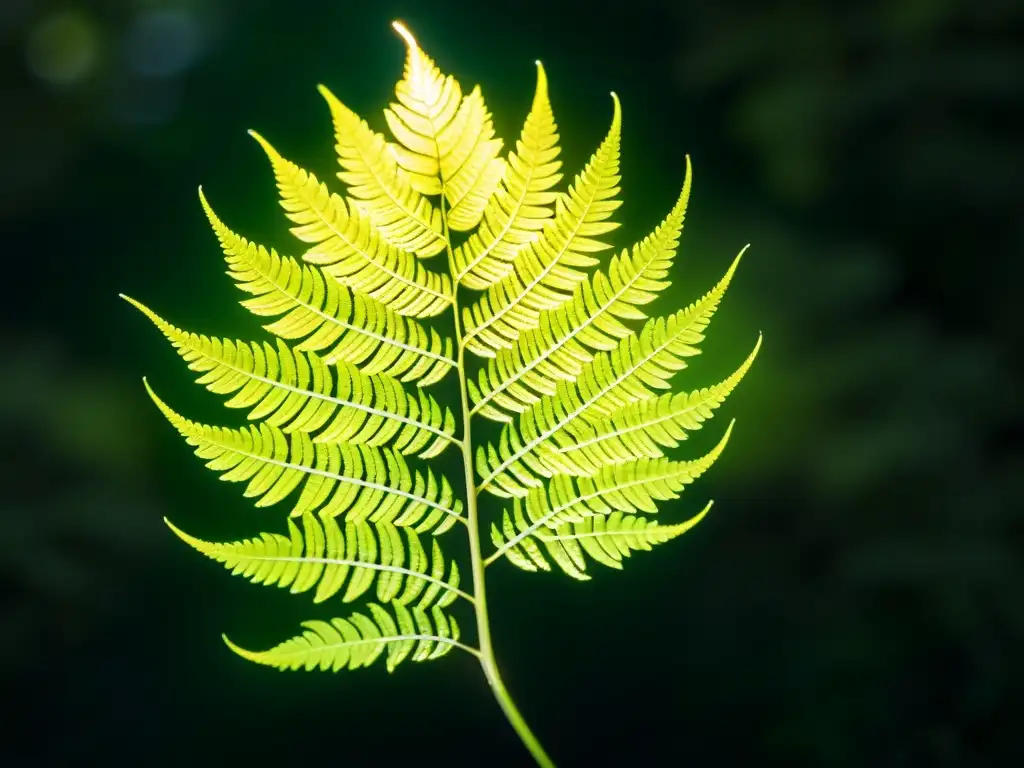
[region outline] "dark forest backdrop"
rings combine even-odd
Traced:
[[[622,573],[596,567],[590,584],[496,565],[490,582],[498,654],[514,697],[559,765],[1011,766],[1024,757],[1024,623],[1021,276],[1024,239],[1024,4],[1013,0],[876,0],[847,5],[756,0],[437,2],[214,0],[0,0],[0,234],[5,255],[0,415],[7,458],[0,467],[0,674],[6,705],[3,765],[377,765],[528,766],[471,658],[339,674],[281,674],[246,664],[223,648],[221,630],[253,648],[292,635],[298,620],[331,613],[283,591],[253,587],[187,549],[163,527],[162,514],[207,539],[244,537],[276,526],[202,466],[144,396],[142,374],[189,416],[224,416],[146,320],[116,297],[123,290],[189,329],[252,338],[259,329],[240,307],[194,193],[201,182],[221,215],[248,236],[287,251],[290,244],[264,156],[243,131],[252,127],[324,178],[334,172],[329,116],[314,86],[321,81],[378,126],[404,55],[389,21],[403,18],[444,70],[482,88],[502,138],[513,139],[530,104],[536,58],[546,63],[568,171],[574,174],[605,133],[614,89],[624,104],[622,246],[648,232],[674,201],[688,152],[696,180],[672,289],[656,308],[665,312],[709,288],[742,244],[752,243],[702,355],[683,377],[689,389],[719,380],[765,331],[762,356],[719,418],[684,447],[696,457],[736,415],[734,439],[715,469],[660,514],[678,520],[716,499],[712,514],[683,539],[631,559]]]

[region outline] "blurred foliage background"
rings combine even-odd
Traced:
[[[622,245],[643,236],[670,208],[689,152],[696,181],[672,290],[657,308],[667,311],[706,290],[746,242],[753,245],[685,387],[705,386],[734,368],[762,329],[766,344],[754,369],[718,418],[684,447],[695,455],[719,436],[727,415],[739,417],[732,445],[713,471],[661,514],[681,520],[715,497],[716,509],[692,534],[583,584],[496,566],[491,582],[497,649],[512,693],[559,765],[1006,766],[1024,757],[1018,726],[1024,710],[1024,630],[1021,268],[1024,242],[1024,5],[1014,0],[868,0],[854,5],[740,0],[357,3],[334,0],[1,0],[0,9],[1,146],[0,221],[7,266],[0,417],[8,450],[0,517],[0,677],[10,706],[0,756],[3,765],[299,765],[406,765],[422,750],[421,765],[527,765],[471,659],[452,656],[439,664],[331,676],[263,672],[230,655],[217,638],[222,630],[252,648],[290,636],[299,620],[324,614],[299,598],[249,585],[187,550],[164,529],[161,515],[206,538],[238,538],[276,527],[202,467],[148,402],[138,379],[144,374],[185,414],[214,421],[224,415],[145,320],[116,297],[123,290],[190,330],[247,338],[260,332],[238,304],[194,195],[200,181],[225,220],[251,238],[289,250],[266,161],[243,129],[256,127],[288,156],[329,178],[334,170],[329,120],[314,85],[322,81],[378,127],[404,54],[388,23],[401,17],[445,70],[483,88],[501,137],[512,140],[530,103],[534,58],[546,63],[569,172],[579,168],[605,132],[614,88],[624,105]]]

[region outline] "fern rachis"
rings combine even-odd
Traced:
[[[266,651],[247,651],[225,637],[228,647],[248,660],[282,669],[352,670],[383,658],[389,671],[407,659],[422,661],[459,649],[477,658],[505,715],[539,765],[553,765],[515,706],[499,674],[490,634],[484,571],[501,559],[527,571],[559,569],[575,579],[587,579],[588,560],[619,569],[625,558],[681,535],[705,517],[712,503],[685,521],[655,522],[659,503],[676,498],[716,462],[731,437],[733,423],[705,456],[683,461],[665,455],[711,418],[742,379],[758,354],[761,340],[733,374],[713,386],[672,394],[671,381],[695,354],[736,270],[740,256],[707,294],[671,316],[649,318],[642,309],[666,287],[691,192],[690,163],[677,203],[651,234],[601,267],[602,237],[617,228],[621,107],[614,93],[612,127],[585,167],[562,192],[557,126],[548,98],[546,73],[538,61],[535,95],[515,148],[504,158],[479,86],[467,93],[453,77],[443,75],[402,25],[394,23],[406,46],[405,70],[384,116],[393,141],[377,132],[322,85],[334,128],[343,195],[282,156],[260,135],[252,132],[269,160],[292,234],[305,249],[293,257],[249,241],[220,221],[201,189],[200,199],[246,309],[262,319],[273,342],[221,339],[179,329],[136,300],[124,297],[151,320],[212,394],[227,396],[226,407],[248,410],[242,427],[199,424],[180,415],[144,385],[159,410],[222,480],[245,483],[244,495],[262,509],[291,503],[283,533],[264,533],[234,542],[208,542],[167,523],[184,543],[254,583],[311,594],[314,603],[367,601],[359,611],[303,623],[304,632]],[[451,446],[461,452],[465,495],[425,463]],[[458,566],[439,540],[465,527],[470,567],[472,587],[462,588]],[[497,443],[477,444],[473,438],[474,417],[501,424]],[[462,427],[437,387],[455,370]],[[453,612],[465,603],[473,613],[476,644],[465,643]],[[512,504],[502,511],[481,513],[478,491]],[[453,334],[444,336],[436,321],[450,312]],[[494,550],[484,551],[482,528],[486,527]],[[447,273],[432,262],[441,253],[447,257]]]

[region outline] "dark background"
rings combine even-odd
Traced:
[[[194,194],[199,182],[231,227],[288,253],[290,241],[264,157],[244,131],[255,127],[288,156],[331,180],[335,171],[329,117],[313,86],[322,81],[379,129],[404,52],[388,23],[403,18],[439,65],[467,86],[479,82],[508,148],[532,98],[535,58],[545,61],[568,173],[576,173],[606,131],[613,88],[624,102],[622,247],[650,231],[676,198],[686,152],[694,159],[694,191],[673,286],[656,308],[666,313],[708,289],[743,244],[752,244],[699,359],[678,381],[686,389],[708,385],[734,368],[763,329],[766,343],[753,370],[719,415],[681,451],[695,457],[737,416],[731,447],[708,475],[660,513],[664,521],[683,519],[714,497],[715,510],[687,537],[631,559],[622,573],[593,566],[590,584],[496,565],[489,583],[497,651],[513,696],[558,765],[1010,766],[1024,757],[1019,721],[1024,712],[1021,395],[1024,126],[1024,4],[1014,0],[881,0],[841,5],[756,0],[508,3],[201,0],[59,2],[0,0],[0,225],[5,259],[0,416],[6,450],[0,511],[0,674],[6,705],[0,760],[5,765],[529,765],[472,660],[454,653],[437,663],[335,674],[278,673],[247,664],[224,649],[219,632],[257,649],[292,635],[301,619],[331,615],[329,607],[243,582],[183,546],[162,526],[162,514],[204,538],[242,538],[280,525],[202,467],[144,396],[143,373],[173,406],[196,419],[227,418],[145,319],[116,297],[126,291],[186,328],[233,337],[258,338],[258,324],[240,308]]]

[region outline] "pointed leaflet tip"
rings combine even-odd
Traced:
[[[617,126],[621,124],[621,106],[619,98],[613,90],[610,94],[613,100],[614,107],[613,108],[613,125]]]
[[[198,194],[201,205],[208,217],[212,214],[212,210],[210,205],[205,195],[201,184],[198,188]]]
[[[701,521],[707,514],[712,507],[714,502],[713,500],[709,500],[703,510],[693,517],[681,524],[682,528],[678,533],[682,533],[691,528]]]
[[[197,551],[204,555],[211,556],[211,550],[216,548],[216,546],[190,535],[177,527],[165,516],[163,520],[166,526],[182,541],[190,546]]]
[[[333,109],[337,106],[341,106],[341,102],[325,84],[317,84],[317,90]]]
[[[176,526],[164,515],[163,520],[165,524],[174,534],[187,543],[191,543],[189,541],[192,537],[189,536]]]
[[[277,153],[267,140],[260,134],[254,130],[251,129],[247,131],[250,136],[258,142],[272,163],[281,159],[279,153]]]
[[[393,28],[402,38],[410,49],[414,49],[418,48],[416,41],[409,31],[401,22],[397,20],[391,23]]]
[[[254,653],[241,648],[232,642],[225,633],[222,633],[221,637],[223,641],[228,647],[231,650],[238,655],[248,660],[257,661],[256,656]]]

